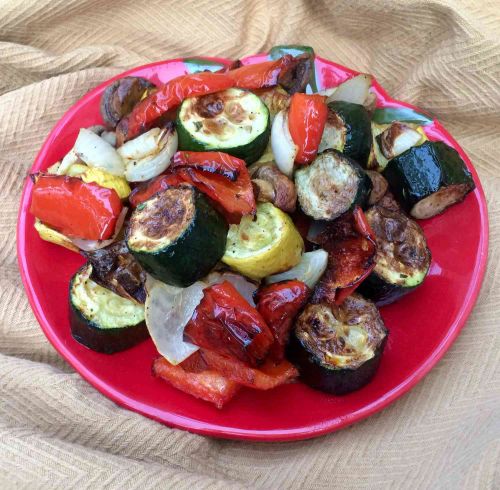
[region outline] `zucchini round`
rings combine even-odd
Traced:
[[[467,194],[475,188],[474,180],[457,151],[442,142],[433,142],[427,141],[421,145],[411,148],[400,155],[390,160],[383,173],[394,195],[403,208],[417,219],[424,219],[432,217],[442,212],[450,206],[463,200]]]
[[[208,273],[223,256],[225,247],[228,228],[227,222],[211,205],[205,196],[193,187],[185,183],[158,193],[139,205],[132,213],[126,233],[127,247],[147,272],[160,281],[179,287],[187,287]]]
[[[375,305],[358,294],[352,294],[339,306],[325,303],[309,304],[297,318],[288,351],[289,358],[298,368],[301,379],[313,388],[337,395],[345,394],[356,390],[367,384],[376,373],[385,344],[388,332]]]
[[[109,354],[127,349],[148,338],[148,331],[144,319],[144,306],[131,300],[122,297],[90,280],[92,266],[87,263],[71,278],[69,290],[69,312],[71,333],[74,339],[83,345],[95,351]]]
[[[342,152],[347,156],[353,159],[364,167],[366,167],[372,144],[371,126],[370,115],[363,105],[342,101],[333,101],[328,104],[328,109],[336,114],[343,124],[339,126],[338,121],[334,121],[334,127],[341,132],[341,136],[335,136],[332,130],[331,137],[333,142],[340,141],[343,143]],[[329,117],[329,121],[333,121],[333,117]]]
[[[431,257],[423,231],[417,223],[399,211],[392,210],[376,205],[369,209],[365,214],[367,221],[376,235],[377,253],[375,258],[376,266],[372,272],[359,288],[359,292],[371,299],[379,306],[389,304],[412,291],[424,281],[430,267]]]
[[[295,173],[295,181],[299,203],[304,213],[317,220],[334,220],[342,214],[352,209],[357,205],[363,207],[367,202],[372,186],[371,180],[358,163],[336,150],[327,150],[319,155],[310,166],[299,168]]]
[[[263,153],[268,143],[270,132],[270,117],[268,109],[258,96],[250,92],[236,88],[231,88],[217,93],[185,99],[179,108],[176,125],[178,136],[178,146],[180,150],[195,151],[222,151],[244,160],[248,164],[255,162]]]

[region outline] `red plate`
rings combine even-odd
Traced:
[[[432,121],[424,128],[431,139],[441,139],[458,150],[472,172],[477,188],[460,204],[453,207],[440,216],[421,222],[433,257],[430,273],[423,286],[395,304],[382,308],[382,315],[391,333],[378,373],[372,382],[361,390],[342,397],[331,396],[311,389],[300,383],[283,386],[269,392],[261,392],[244,389],[223,411],[185,394],[151,376],[151,362],[157,351],[149,340],[125,352],[109,355],[93,352],[73,340],[70,334],[67,311],[68,281],[83,261],[79,255],[41,240],[33,227],[34,218],[28,213],[32,184],[27,178],[22,196],[17,233],[18,258],[22,278],[33,310],[46,336],[63,357],[92,385],[117,403],[168,425],[207,435],[229,438],[260,440],[288,440],[309,438],[339,429],[379,411],[414,386],[441,358],[461,330],[476,300],[484,274],[488,248],[488,223],[485,199],[477,174],[464,152],[438,122]],[[72,146],[80,128],[100,123],[99,102],[101,94],[112,79],[91,91],[69,110],[56,125],[45,142],[31,170],[38,171],[60,159]],[[193,68],[193,61],[178,59],[139,67],[116,77],[135,75],[146,77],[155,82],[164,82]],[[355,72],[317,57],[316,74],[319,88],[335,86]],[[379,85],[375,83],[380,107],[404,107],[416,110],[409,105],[392,100]],[[225,59],[206,58],[207,67],[229,63]],[[245,59],[245,63],[260,61],[268,55],[259,55]]]

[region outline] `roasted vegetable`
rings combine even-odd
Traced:
[[[377,309],[374,304],[357,294],[349,297],[339,306],[324,303],[308,305],[297,319],[288,351],[288,355],[298,368],[301,380],[311,387],[337,395],[342,395],[359,389],[370,381],[377,371],[388,333]]]
[[[71,334],[75,340],[93,350],[109,354],[127,349],[148,338],[148,332],[144,320],[144,306],[124,298],[94,282],[90,277],[92,273],[92,268],[91,264],[85,264],[73,277],[70,282],[69,301]]]
[[[167,382],[176,388],[188,394],[214,404],[218,409],[222,409],[225,404],[231,400],[240,389],[240,385],[228,379],[218,372],[212,369],[207,368],[205,363],[198,353],[196,353],[179,365],[172,365],[165,358],[161,357],[154,360],[152,371],[154,376]]]
[[[304,53],[294,58],[290,64],[282,69],[278,77],[278,84],[284,88],[291,95],[298,92],[305,92],[307,86],[311,81],[312,77],[314,80],[314,54]]]
[[[297,152],[295,158],[295,162],[301,164],[306,164],[312,162],[316,156],[326,122],[328,110],[325,101],[325,97],[317,94],[310,95],[306,94],[296,93],[291,98],[288,116],[288,124],[291,137],[297,148]]]
[[[114,233],[118,218],[122,210],[122,203],[115,190],[102,187],[94,183],[85,183],[79,178],[56,175],[49,175],[39,174],[34,176],[35,182],[33,189],[30,212],[48,226],[68,237],[77,237],[92,240],[102,240],[110,238]]]
[[[334,150],[328,150],[319,155],[310,166],[298,169],[295,173],[295,182],[300,206],[304,213],[317,220],[333,220],[356,206],[365,206],[372,187],[371,182],[365,171],[353,160]]]
[[[225,91],[199,97],[188,98],[182,104],[179,110],[177,120],[177,127],[179,138],[179,149],[193,151],[223,151],[242,159],[248,164],[256,161],[263,153],[267,145],[270,132],[270,121],[268,109],[258,96],[250,92],[235,88],[231,88]]]
[[[285,175],[279,171],[275,165],[269,164],[259,166],[252,175],[252,183],[256,192],[257,201],[262,202],[270,202],[283,211],[289,213],[293,213],[296,207],[297,195],[294,183]]]
[[[115,81],[106,88],[101,98],[100,110],[102,118],[109,128],[115,128],[118,123],[122,118],[130,113],[135,105],[150,91],[156,86],[142,77],[125,77]]]
[[[228,227],[223,217],[213,208],[202,194],[190,185],[182,184],[158,193],[137,207],[131,215],[126,235],[127,247],[143,267],[154,277],[168,284],[185,288],[207,274],[221,258],[224,252]]]
[[[185,98],[209,94],[225,90],[233,85],[233,81],[227,75],[220,73],[203,72],[178,77],[169,81],[153,93],[134,106],[132,112],[121,119],[116,129],[117,143],[119,147],[126,141],[133,138],[147,131],[159,123],[164,115],[169,111],[178,107]]]
[[[285,348],[289,338],[289,333],[296,316],[305,304],[310,293],[309,289],[305,283],[295,280],[290,280],[272,284],[259,288],[256,294],[257,309],[269,327],[274,337],[274,341],[270,350],[270,355],[274,360],[279,361],[284,360]]]
[[[37,218],[35,218],[34,228],[38,233],[41,239],[54,244],[59,245],[70,250],[75,252],[79,252],[78,248],[69,238],[46,225]]]
[[[216,284],[205,289],[203,298],[184,329],[184,338],[191,343],[203,348],[213,350],[223,355],[235,358],[254,366],[262,362],[265,358],[273,341],[273,336],[260,313],[247,302],[229,282],[225,281],[220,284]]]
[[[361,285],[359,290],[362,294],[376,302],[379,306],[391,303],[413,290],[423,282],[428,272],[431,260],[431,255],[423,232],[419,225],[400,211],[388,209],[377,204],[366,212],[366,217],[375,234],[377,245],[376,264],[372,273]]]
[[[91,279],[97,283],[123,297],[140,303],[144,303],[146,295],[145,287],[146,275],[142,268],[129,251],[124,241],[119,241],[107,247],[98,250],[86,252],[82,252],[92,266],[92,270]]]
[[[312,300],[317,303],[324,301],[339,304],[356,289],[375,267],[376,244],[374,235],[362,210],[358,207],[351,213],[347,213],[333,222],[327,224],[323,231],[315,237],[315,242],[325,249],[328,253],[328,266],[325,273],[315,288]]]
[[[252,279],[259,280],[266,276],[286,270],[298,264],[300,261],[304,246],[302,239],[289,216],[270,203],[260,203],[257,207],[257,213],[254,219],[249,216],[242,218],[240,225],[232,225],[229,230],[226,248],[222,261],[236,271]]]
[[[388,188],[388,183],[386,180],[379,172],[371,170],[367,170],[366,172],[372,183],[372,188],[369,197],[368,202],[369,206],[374,204],[381,200],[386,193]]]
[[[442,212],[448,207],[463,200],[468,193],[475,189],[475,185],[472,176],[457,151],[442,142],[427,142],[412,148],[390,161],[383,173],[389,184],[391,190],[402,207],[417,219],[426,219],[434,216]]]

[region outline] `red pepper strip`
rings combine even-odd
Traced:
[[[244,161],[226,153],[220,152],[203,152],[177,151],[173,157],[170,167],[172,169],[183,167],[188,167],[204,171],[208,173],[213,173],[221,175],[232,181],[236,181],[240,173],[247,168]]]
[[[208,196],[231,224],[239,224],[242,216],[255,213],[256,209],[255,199],[249,173],[244,161],[221,152],[177,152],[171,165],[169,172],[174,172],[156,178],[145,185],[139,187],[130,194],[129,199],[132,206],[136,206],[160,190],[166,188],[170,185],[177,185],[181,182],[186,182],[196,187]],[[230,172],[238,173],[236,180],[232,181],[223,174]]]
[[[174,79],[168,82],[152,94],[137,104],[129,115],[123,118],[119,123],[117,127],[117,136],[119,145],[128,140],[132,139],[153,127],[164,114],[177,106],[185,99],[189,97],[209,94],[224,90],[233,86],[233,80],[225,74],[220,73],[202,72],[199,73],[181,76]]]
[[[117,219],[122,209],[122,203],[115,190],[102,187],[95,183],[85,183],[79,178],[65,176],[45,175],[39,175],[33,189],[30,212],[50,227],[69,237],[76,237],[91,240],[102,240],[111,238],[115,230]]]
[[[259,312],[247,302],[228,281],[204,289],[204,296],[184,330],[185,339],[200,347],[213,350],[229,357],[236,358],[255,366],[264,359],[273,341],[273,336]]]
[[[201,349],[201,355],[211,370],[212,369],[221,374],[226,378],[241,385],[260,390],[268,390],[291,381],[298,376],[298,371],[291,363],[285,360],[277,364],[269,360],[258,368],[253,368],[241,361],[233,358],[230,358],[216,352],[205,349]]]
[[[316,242],[328,251],[329,257],[327,270],[316,287],[311,301],[315,302],[327,301],[331,303],[340,304],[352,293],[371,272],[375,266],[376,244],[375,236],[372,231],[361,208],[357,207],[352,213],[348,213],[333,222],[316,238]]]
[[[304,306],[311,292],[305,283],[295,280],[291,280],[273,284],[259,288],[256,295],[257,309],[262,316],[273,333],[274,338],[274,342],[270,350],[270,357],[277,361],[283,360],[285,355],[285,349],[293,322],[300,309]]]
[[[278,78],[282,69],[294,62],[292,55],[286,55],[275,61],[268,61],[249,65],[245,65],[227,72],[227,75],[233,80],[234,86],[241,88],[252,90],[267,87],[275,86],[278,82]]]
[[[309,164],[316,156],[322,136],[328,113],[325,97],[317,94],[310,95],[302,93],[295,93],[291,98],[288,117],[290,133],[294,142],[298,146],[298,151],[294,162],[300,164]]]
[[[184,182],[177,174],[167,174],[165,175],[160,175],[149,181],[143,183],[133,189],[128,198],[130,205],[134,208],[139,204],[145,201],[158,192],[173,186],[176,186]]]
[[[176,388],[186,393],[214,404],[217,408],[221,409],[240,389],[240,385],[228,379],[221,374],[211,369],[192,368],[193,361],[191,357],[199,355],[196,353],[181,364],[175,366],[169,363],[165,358],[161,357],[154,360],[152,369],[153,375],[166,381]]]

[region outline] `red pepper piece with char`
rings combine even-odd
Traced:
[[[85,183],[79,178],[60,175],[42,175],[37,175],[33,190],[30,212],[45,224],[69,237],[75,237],[90,240],[103,240],[111,238],[115,231],[117,220],[122,210],[122,203],[115,190],[102,187],[95,183]]]
[[[257,309],[264,319],[272,332],[274,337],[274,342],[270,350],[270,357],[277,361],[283,361],[285,354],[285,348],[289,338],[289,334],[296,316],[308,299],[310,291],[306,284],[300,281],[295,280],[291,280],[268,285],[263,287],[258,290],[256,295]]]
[[[282,70],[293,63],[294,58],[290,55],[286,55],[275,61],[268,61],[249,65],[245,65],[235,69],[226,72],[228,76],[232,79],[235,87],[252,90],[261,88],[270,87],[277,85],[279,76]]]
[[[264,360],[273,341],[273,336],[259,312],[248,303],[229,282],[225,281],[205,289],[204,296],[184,330],[184,336],[186,340],[200,347],[214,351],[226,356],[238,359],[252,366],[256,366]]]

